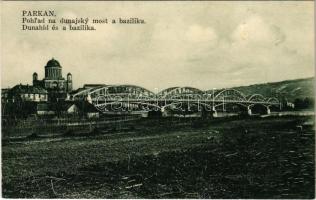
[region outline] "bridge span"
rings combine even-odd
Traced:
[[[171,87],[156,93],[139,86],[131,85],[98,85],[96,86],[83,88],[72,93],[68,100],[75,101],[87,101],[94,105],[99,110],[104,113],[108,112],[137,111],[156,111],[165,112],[169,111],[176,112],[184,112],[189,113],[205,111],[210,112],[214,115],[219,111],[239,111],[245,112],[251,115],[254,108],[260,107],[264,110],[265,114],[270,114],[270,108],[281,109],[281,105],[278,99],[274,97],[265,97],[260,94],[254,94],[247,96],[238,90],[232,89],[213,90],[203,91],[199,89],[190,87]]]

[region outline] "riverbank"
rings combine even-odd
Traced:
[[[298,129],[297,126],[314,119],[306,116],[289,117],[249,118],[240,119],[236,118],[222,119],[200,124],[196,121],[172,121],[162,120],[140,121],[134,130],[118,131],[106,134],[71,136],[58,137],[58,140],[51,141],[39,138],[32,138],[4,145],[2,149],[3,155],[2,169],[3,179],[3,197],[10,198],[138,198],[314,198],[314,131],[310,128]]]

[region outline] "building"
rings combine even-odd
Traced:
[[[7,98],[9,102],[20,102],[18,101],[27,102],[47,102],[48,100],[48,92],[44,88],[37,86],[35,86],[25,85],[20,84],[15,86],[7,92]]]
[[[36,110],[38,115],[52,115],[64,116],[74,115],[72,116],[78,115],[79,111],[78,106],[71,102],[58,102],[54,104],[48,103],[41,103],[37,104],[37,108]]]
[[[24,117],[36,114],[35,115],[43,116],[47,115],[60,117],[61,116],[67,117],[68,116],[78,117],[95,118],[99,118],[99,112],[93,105],[84,101],[74,102],[66,98],[72,93],[73,85],[71,72],[67,74],[66,79],[62,77],[62,67],[58,61],[53,58],[48,61],[45,67],[45,77],[40,81],[36,72],[33,73],[33,85],[24,85],[20,84],[8,89],[2,89],[2,114],[7,116]],[[83,90],[89,88],[93,89],[94,87],[104,85],[102,84],[87,84]]]
[[[39,103],[35,105],[36,107],[35,111],[37,115],[55,115],[56,112],[51,108],[52,106],[50,104],[46,103]]]
[[[53,58],[52,59],[48,61],[45,67],[45,75],[44,79],[40,80],[38,79],[38,75],[35,71],[33,74],[33,86],[36,86],[41,87],[47,90],[48,92],[53,91],[61,93],[68,93],[73,90],[72,89],[73,85],[72,80],[72,74],[68,72],[66,79],[62,77],[62,67],[58,61]]]
[[[8,101],[8,93],[10,89],[8,88],[5,88],[1,89],[1,102],[4,103]]]
[[[36,113],[37,108],[37,104],[47,103],[48,101],[48,93],[44,88],[36,86],[26,85],[25,85],[20,84],[15,86],[7,91],[6,92],[6,97],[2,97],[2,108],[1,110],[2,116],[24,117],[29,116]]]
[[[99,87],[103,87],[107,85],[104,84],[84,84],[83,89],[94,88]]]
[[[84,115],[84,117],[89,118],[99,118],[100,116],[100,111],[98,111],[94,105],[89,103],[90,102],[84,101],[79,101],[75,102],[75,103],[77,107],[79,111],[80,110],[81,115]]]

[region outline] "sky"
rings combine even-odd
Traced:
[[[81,87],[85,84],[129,84],[141,86],[153,91],[175,86],[186,86],[195,87],[203,90],[270,82],[314,76],[314,1],[289,1],[281,2],[275,1],[253,2],[246,1],[228,2],[219,1],[181,2],[176,1],[170,2],[82,2],[18,2],[2,1],[1,12],[2,21],[1,28],[1,88],[12,87],[17,84],[32,84],[32,72],[37,72],[40,79],[44,78],[44,65],[53,57],[61,63],[64,77],[68,72],[72,73],[75,88]],[[136,17],[145,20],[146,24],[112,24],[96,25],[96,31],[21,31],[22,10],[54,10],[58,19],[68,18],[111,19]]]

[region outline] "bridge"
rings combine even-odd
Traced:
[[[83,88],[71,94],[68,100],[77,101],[85,100],[91,103],[99,110],[104,113],[109,112],[140,111],[178,112],[186,113],[203,112],[203,111],[210,112],[216,115],[218,111],[225,112],[245,112],[251,115],[253,110],[264,110],[264,114],[270,114],[271,108],[276,109],[281,109],[281,105],[278,99],[274,97],[265,97],[260,94],[254,94],[247,96],[238,90],[232,89],[213,90],[203,91],[199,89],[191,87],[171,87],[156,93],[139,86],[131,85],[97,85],[95,86]]]

